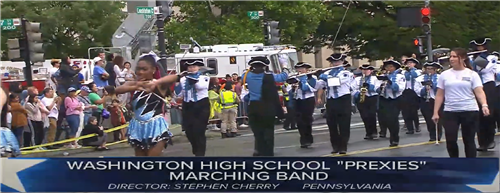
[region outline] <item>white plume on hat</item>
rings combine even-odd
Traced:
[[[157,56],[157,54],[152,51],[150,51],[150,52],[146,54],[142,54],[139,58],[141,58],[145,56],[150,55],[154,57],[156,61],[159,61],[160,59],[161,58]]]

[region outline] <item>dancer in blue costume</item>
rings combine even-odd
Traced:
[[[0,89],[0,106],[2,107],[0,110],[1,117],[0,121],[1,125],[0,130],[0,157],[15,157],[19,155],[20,155],[20,148],[16,137],[15,136],[7,126],[7,117],[8,107],[6,103],[7,96],[3,89]]]
[[[135,148],[135,156],[160,156],[163,150],[171,141],[172,133],[169,131],[167,123],[162,115],[162,108],[165,104],[164,99],[169,91],[168,84],[176,82],[180,76],[176,75],[171,75],[163,78],[162,85],[151,84],[156,81],[154,75],[157,70],[157,61],[155,55],[145,55],[138,61],[136,69],[137,81],[128,81],[124,84],[116,88],[116,94],[121,94],[130,92],[134,92],[132,99],[132,104],[135,115],[129,124],[128,133],[128,141],[131,146]]]

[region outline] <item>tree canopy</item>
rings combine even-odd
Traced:
[[[2,2],[1,11],[1,19],[18,18],[24,15],[29,21],[41,23],[42,33],[45,45],[45,58],[59,57],[63,54],[68,54],[77,57],[86,57],[88,48],[92,46],[109,46],[111,43],[111,37],[126,15],[122,13],[121,9],[126,5],[122,2],[118,1],[8,1]],[[6,49],[6,39],[20,36],[20,30],[14,31],[2,31],[2,50]]]

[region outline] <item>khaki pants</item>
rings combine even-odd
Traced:
[[[55,141],[55,137],[57,129],[57,119],[50,117],[49,118],[49,128],[47,134],[47,142],[50,143],[51,143]]]
[[[222,120],[221,127],[221,133],[232,132],[237,132],[236,118],[237,114],[237,107],[231,107],[233,108],[223,109],[222,110],[220,116],[221,122]]]

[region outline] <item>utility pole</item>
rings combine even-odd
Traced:
[[[158,46],[160,53],[160,67],[161,75],[164,76],[166,75],[167,69],[165,69],[167,66],[167,55],[166,51],[165,32],[165,21],[170,19],[171,13],[170,5],[174,2],[170,0],[166,1],[162,1],[158,0],[156,2],[156,6],[160,7],[160,14],[156,15],[157,19],[156,23],[157,29],[158,42]]]

